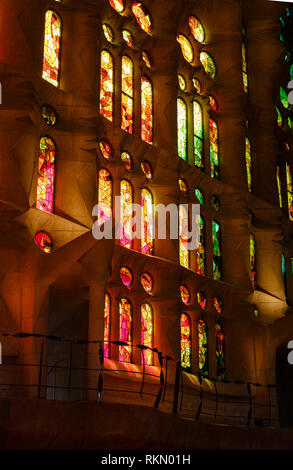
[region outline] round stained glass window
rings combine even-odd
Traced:
[[[141,276],[141,282],[142,286],[147,293],[151,293],[153,289],[154,283],[152,276],[148,273],[143,273]]]
[[[214,307],[217,312],[217,313],[222,314],[223,312],[223,301],[221,297],[215,296],[217,297],[214,297],[213,301]]]
[[[101,140],[99,143],[99,146],[102,154],[105,159],[109,160],[111,159],[113,155],[112,154],[112,148],[110,144],[105,140]]]
[[[133,169],[133,160],[131,155],[127,152],[122,152],[121,155],[121,160],[125,165],[125,169],[128,171],[132,171]]]
[[[124,266],[120,270],[120,277],[123,284],[129,289],[132,287],[133,281],[133,275],[130,269]]]
[[[145,176],[148,180],[151,180],[153,176],[152,168],[149,162],[147,161],[142,161],[141,164],[141,168]]]
[[[203,310],[205,310],[207,306],[207,299],[205,295],[202,291],[198,291],[200,292],[197,292],[197,300],[200,306]]]
[[[191,297],[191,296],[189,288],[185,285],[181,285],[180,288],[180,293],[182,302],[187,305],[190,303]]]
[[[104,23],[102,26],[104,35],[108,42],[112,43],[114,38],[113,30],[112,29],[109,25]]]

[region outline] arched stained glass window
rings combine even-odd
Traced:
[[[183,99],[179,98],[177,100],[177,128],[178,150],[178,156],[182,158],[182,159],[186,161],[187,159],[187,108],[186,104]]]
[[[46,11],[45,20],[44,48],[43,59],[43,70],[42,77],[47,81],[53,85],[57,87],[59,84],[60,55],[61,41],[61,27],[62,29],[61,19],[57,13],[51,10]]]
[[[105,169],[100,169],[98,176],[98,211],[97,220],[99,225],[103,224],[107,221],[111,219],[112,215],[112,180],[111,175],[109,171]]]
[[[255,291],[256,288],[256,249],[255,238],[253,234],[250,234],[250,264],[251,278],[252,286]]]
[[[190,42],[187,37],[182,34],[178,34],[176,38],[178,43],[180,44],[182,53],[185,60],[190,63],[193,61],[194,55],[192,46]]]
[[[180,264],[186,268],[189,268],[189,252],[187,247],[188,241],[188,213],[186,209],[183,205],[180,205],[179,208],[179,256]]]
[[[220,379],[224,379],[225,377],[225,370],[224,349],[224,334],[222,326],[218,323],[217,322],[215,326],[216,344],[216,364],[217,378]]]
[[[211,177],[214,178],[219,178],[219,156],[218,135],[218,128],[217,124],[213,119],[209,119],[209,126],[210,148],[210,165]]]
[[[151,19],[149,14],[146,9],[141,2],[134,2],[132,5],[132,11],[137,21],[137,22],[141,29],[147,33],[150,33],[152,28]]]
[[[124,298],[121,298],[119,304],[119,341],[122,341],[128,343],[128,345],[119,345],[119,361],[122,362],[128,362],[128,363],[132,362],[132,344],[131,346],[132,338],[132,306],[128,299]]]
[[[133,81],[133,63],[131,59],[127,56],[122,56],[122,81],[121,88],[122,86],[121,109],[121,128],[131,134],[133,133],[133,96],[134,92]]]
[[[216,76],[216,66],[214,60],[211,55],[204,51],[200,53],[200,61],[203,66],[205,71],[209,76],[210,78],[214,79]]]
[[[147,77],[143,76],[141,79],[141,138],[146,142],[152,144],[153,142],[153,90],[152,85],[150,81]]]
[[[282,252],[281,265],[282,274],[284,285],[285,295],[287,299],[288,294],[287,285],[287,276],[286,263],[286,259],[283,253]]]
[[[204,29],[202,25],[199,20],[195,17],[194,16],[190,16],[189,19],[189,24],[190,30],[195,39],[196,40],[201,43],[203,42],[205,38],[205,34]]]
[[[198,323],[198,334],[199,356],[199,371],[201,375],[207,377],[209,373],[208,356],[208,344],[207,329],[207,325],[204,320],[200,319]]]
[[[205,231],[204,220],[200,215],[200,240],[199,245],[195,252],[195,258],[196,256],[195,263],[195,270],[198,274],[203,275],[205,275]]]
[[[149,303],[144,303],[141,307],[141,344],[150,348],[153,348],[153,309]],[[153,351],[146,349],[143,351],[142,362],[147,365],[153,365]]]
[[[291,168],[289,164],[287,162],[286,164],[286,171],[287,189],[288,209],[289,217],[292,222],[293,220],[293,192],[292,179]]]
[[[194,139],[194,146],[195,166],[199,168],[203,168],[203,116],[202,109],[200,105],[197,101],[193,101],[193,117]]]
[[[153,201],[153,197],[151,192],[147,189],[143,188],[141,192],[141,199],[142,215],[141,224],[142,224],[141,228],[142,232],[141,245],[141,249],[142,253],[151,255],[153,254],[154,242],[154,220]]]
[[[40,140],[40,149],[38,167],[37,194],[36,204],[36,208],[50,213],[53,213],[54,199],[55,171],[55,145],[52,139],[46,136],[42,136]]]
[[[248,189],[250,193],[252,190],[252,165],[251,146],[250,141],[247,137],[245,140],[245,151],[246,161],[247,179]]]
[[[181,366],[184,368],[191,368],[191,322],[189,317],[187,314],[183,313],[184,314],[181,314],[180,322],[181,332]]]
[[[221,247],[221,235],[220,226],[216,221],[212,221],[212,230],[213,252],[213,278],[216,280],[221,280],[222,278]]]
[[[110,343],[111,335],[110,337],[111,325],[111,300],[110,296],[107,292],[105,295],[104,314],[104,357],[106,358],[110,358]]]
[[[276,171],[277,187],[278,191],[279,201],[280,208],[282,208],[283,204],[282,203],[282,190],[280,174],[280,168],[281,167],[277,166]]]
[[[112,55],[106,50],[102,50],[101,53],[100,83],[100,114],[109,120],[113,122],[113,110],[114,88],[114,63]]]
[[[132,212],[133,196],[133,192],[131,184],[126,180],[122,180],[120,184],[120,215],[121,219],[120,224],[120,244],[127,248],[133,248],[132,221]]]
[[[122,13],[125,7],[124,4],[124,0],[109,0],[110,5],[114,8],[117,12]]]
[[[245,93],[248,93],[248,71],[247,66],[246,47],[244,43],[242,45],[242,68],[243,84]]]

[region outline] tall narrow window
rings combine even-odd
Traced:
[[[46,11],[45,20],[44,48],[43,57],[43,70],[42,77],[47,81],[53,85],[57,87],[59,84],[60,56],[61,38],[61,19],[57,13],[51,10]]]
[[[141,231],[142,229],[141,249],[142,253],[147,254],[153,254],[153,250],[154,244],[153,240],[154,238],[154,222],[153,203],[153,199],[152,194],[147,188],[143,188],[141,192],[141,198],[142,216],[141,225],[142,223]]]
[[[293,220],[293,190],[292,181],[291,168],[289,164],[287,162],[286,165],[286,171],[287,185],[287,189],[288,207],[289,217],[292,222]]]
[[[212,229],[213,251],[213,278],[216,280],[221,280],[222,278],[222,273],[221,252],[221,235],[220,226],[217,222],[213,221],[212,224]]]
[[[193,116],[194,138],[194,147],[195,165],[199,168],[203,168],[203,116],[202,109],[200,105],[197,101],[193,101]]]
[[[282,203],[282,190],[280,174],[280,168],[281,167],[277,166],[276,171],[276,175],[277,185],[279,201],[280,208],[282,208],[283,204]]]
[[[196,258],[196,262],[195,269],[198,274],[205,275],[205,246],[204,248],[205,242],[205,233],[204,220],[200,215],[200,242],[195,252]]]
[[[191,368],[191,324],[189,316],[187,314],[183,313],[181,316],[180,320],[181,336],[181,366],[185,368]]]
[[[207,324],[203,321],[205,320],[200,319],[198,323],[198,333],[199,355],[199,371],[202,376],[208,376],[209,372],[208,357],[208,347],[207,328]]]
[[[219,178],[219,158],[218,137],[218,128],[217,124],[213,119],[209,119],[209,125],[210,147],[210,165],[211,177],[214,178]]]
[[[141,79],[141,138],[146,142],[152,144],[153,142],[153,92],[152,85],[150,81],[147,77],[143,76]]]
[[[101,50],[100,87],[100,114],[109,120],[113,122],[113,107],[114,85],[114,64],[112,55],[106,50]]]
[[[245,150],[246,161],[247,179],[248,189],[250,193],[252,190],[252,166],[251,147],[250,141],[247,137],[245,140],[246,149]]]
[[[133,248],[132,223],[132,212],[133,196],[133,192],[131,184],[126,180],[122,180],[120,184],[120,219],[121,217],[120,224],[120,244],[127,248]]]
[[[216,344],[216,364],[217,378],[220,379],[224,379],[225,377],[225,371],[224,350],[224,334],[222,326],[218,323],[217,322],[215,326]]]
[[[54,195],[55,173],[55,145],[52,139],[48,137],[44,136],[40,140],[40,148],[38,168],[37,193],[36,208],[47,212],[52,213],[54,204]]]
[[[141,307],[141,344],[150,348],[153,348],[153,311],[151,305],[148,303],[144,303]],[[153,351],[146,349],[143,352],[144,363],[147,365],[153,365]],[[143,364],[143,359],[142,362]]]
[[[122,341],[128,343],[127,345],[119,345],[119,361],[122,362],[128,362],[128,363],[132,361],[132,347],[131,343],[132,339],[132,306],[130,302],[125,298],[121,298],[119,304],[119,341]]]
[[[250,234],[250,264],[251,278],[252,286],[255,291],[256,288],[256,249],[255,238],[253,234]]]
[[[181,98],[177,98],[177,128],[178,150],[178,156],[182,158],[182,159],[186,161],[187,159],[187,107],[185,102]]]
[[[242,68],[243,84],[245,93],[248,93],[248,77],[247,68],[246,47],[244,43],[242,45]]]
[[[183,205],[180,205],[179,208],[179,256],[180,264],[185,267],[189,269],[189,253],[187,245],[188,245],[188,213],[186,209]]]
[[[101,169],[99,172],[98,177],[98,224],[102,225],[112,217],[112,180],[111,175],[109,171],[105,169]]]
[[[107,292],[105,295],[104,314],[104,357],[106,358],[110,358],[110,340],[111,338],[110,334],[111,324],[111,301],[110,296]]]
[[[134,92],[133,83],[133,63],[131,59],[127,56],[122,56],[122,82],[121,86],[122,90],[121,105],[122,106],[121,113],[121,128],[131,134],[133,133],[133,96]]]

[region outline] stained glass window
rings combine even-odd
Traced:
[[[187,247],[188,241],[188,214],[186,210],[186,208],[181,205],[179,207],[179,256],[180,264],[186,268],[189,268],[189,252]]]
[[[199,168],[203,168],[203,118],[202,109],[200,105],[197,101],[193,101],[193,116],[194,138],[194,148],[195,166]]]
[[[179,178],[178,182],[179,184],[179,188],[180,190],[183,194],[185,197],[188,193],[188,188],[187,184],[184,179],[180,178]]]
[[[53,244],[52,240],[49,234],[43,231],[42,231],[35,233],[35,242],[38,247],[44,252],[48,254],[52,252]]]
[[[126,362],[130,363],[132,360],[132,347],[131,343],[132,339],[132,306],[130,302],[125,298],[121,298],[119,304],[119,341],[122,341],[128,343],[128,345],[119,345],[119,362]]]
[[[201,94],[202,90],[201,84],[199,80],[198,79],[194,77],[192,80],[193,85],[198,94]]]
[[[185,102],[180,98],[178,98],[177,101],[177,128],[178,150],[178,154],[182,159],[186,161],[187,159],[187,107]]]
[[[208,376],[209,371],[208,362],[208,344],[207,329],[207,325],[201,318],[198,322],[198,334],[199,356],[199,371],[202,376]]]
[[[182,76],[184,75],[178,74],[178,80],[179,86],[182,91],[185,91],[186,89],[186,81],[184,77]]]
[[[120,244],[127,248],[133,248],[132,231],[132,212],[133,196],[133,192],[131,184],[126,180],[122,180],[120,184],[120,215],[121,219],[120,224]]]
[[[59,84],[60,53],[61,31],[61,19],[57,13],[51,10],[46,11],[45,22],[44,46],[43,63],[43,70],[42,77],[47,81],[53,85],[57,87]]]
[[[134,40],[132,34],[129,30],[124,30],[126,29],[122,30],[122,35],[123,39],[127,45],[127,46],[132,47],[134,46]]]
[[[141,168],[146,178],[146,179],[151,180],[153,176],[153,173],[152,168],[149,162],[145,160],[141,162]]]
[[[41,109],[41,113],[44,120],[45,120],[46,124],[50,126],[54,126],[56,124],[57,116],[55,110],[49,105],[42,105]]]
[[[98,176],[98,210],[97,221],[99,225],[102,225],[111,218],[112,214],[112,180],[111,175],[109,171],[105,169],[100,169]]]
[[[141,138],[146,142],[152,144],[153,142],[153,96],[152,85],[150,81],[147,77],[143,76],[141,79]]]
[[[208,74],[210,78],[214,79],[216,75],[216,66],[214,60],[211,55],[204,51],[200,53],[200,61],[202,64],[206,73]]]
[[[154,283],[152,276],[148,273],[147,274],[146,272],[141,275],[141,282],[142,286],[146,292],[150,294],[153,291]]]
[[[216,362],[217,378],[220,379],[224,379],[225,377],[225,371],[224,350],[224,334],[222,326],[218,323],[215,325],[216,345]]]
[[[218,137],[218,128],[217,124],[213,119],[209,119],[209,125],[210,147],[210,165],[211,177],[214,178],[219,178],[219,158]]]
[[[245,144],[246,148],[245,151],[246,161],[247,179],[248,189],[250,193],[252,190],[252,165],[251,146],[250,141],[247,137],[245,140]]]
[[[205,275],[205,246],[204,248],[205,242],[205,233],[204,220],[200,215],[200,241],[198,247],[195,252],[196,259],[195,266],[195,271],[199,274],[201,275]]]
[[[221,297],[216,296],[213,301],[214,307],[217,313],[222,314],[223,312],[223,301]]]
[[[253,304],[252,310],[254,317],[258,318],[259,316],[259,312],[258,308],[254,305]]]
[[[218,105],[216,99],[211,95],[209,95],[209,103],[213,111],[217,111],[218,109]]]
[[[130,269],[125,266],[124,266],[120,268],[120,278],[124,286],[126,286],[129,290],[132,286],[133,282],[133,275]]]
[[[150,56],[146,51],[142,51],[142,58],[145,63],[145,64],[150,70],[152,67],[152,62]]]
[[[204,197],[202,192],[199,188],[195,188],[195,195],[198,200],[201,206],[202,204],[203,206],[204,201]]]
[[[216,280],[221,280],[222,278],[221,254],[221,235],[220,226],[217,222],[213,221],[212,224],[212,230],[213,252],[213,278]]]
[[[184,314],[181,314],[180,322],[181,330],[181,366],[184,368],[191,368],[191,324],[189,316],[187,314],[183,313]]]
[[[280,174],[280,168],[281,167],[277,166],[276,171],[277,187],[278,191],[279,201],[280,208],[282,208],[283,204],[282,203],[282,190]]]
[[[242,47],[242,68],[243,84],[245,93],[248,93],[248,78],[247,67],[246,48],[245,44],[243,42]]]
[[[109,160],[111,159],[113,155],[112,154],[112,149],[111,145],[104,139],[99,142],[99,146],[102,154],[105,159]]]
[[[293,190],[292,181],[291,168],[289,164],[287,162],[286,165],[286,171],[287,187],[287,191],[288,207],[289,217],[292,222],[293,220]]]
[[[141,197],[142,217],[141,222],[142,226],[141,227],[142,233],[141,246],[141,250],[143,254],[149,254],[149,255],[153,254],[154,244],[154,220],[153,203],[153,199],[152,194],[147,188],[143,188],[141,192]]]
[[[114,8],[117,12],[122,13],[125,7],[124,4],[124,0],[109,0],[110,5]]]
[[[190,63],[193,61],[194,55],[192,46],[190,42],[187,38],[187,37],[182,34],[177,34],[176,38],[181,47],[181,49],[183,56],[186,61]]]
[[[219,212],[220,210],[220,203],[219,199],[216,195],[212,195],[211,198],[211,204],[216,211]]]
[[[148,303],[144,303],[141,307],[141,344],[150,348],[153,348],[153,311],[151,305]],[[153,365],[153,357],[154,353],[150,350],[147,349],[143,350],[143,354],[144,362],[142,358],[142,363],[149,365]]]
[[[37,194],[36,207],[38,209],[51,213],[53,212],[54,198],[55,170],[55,145],[52,139],[48,137],[44,136],[40,140],[40,148],[38,168]]]
[[[121,110],[121,128],[126,131],[132,134],[133,132],[133,95],[134,91],[133,86],[133,63],[131,59],[127,56],[122,56],[122,85]]]
[[[100,81],[100,114],[109,120],[113,122],[113,109],[114,75],[114,64],[112,55],[106,50],[101,50],[101,58]]]
[[[256,249],[255,238],[253,234],[250,234],[250,264],[251,278],[252,286],[255,291],[256,288]]]
[[[141,29],[147,33],[150,33],[152,28],[150,15],[142,4],[142,3],[138,2],[134,2],[132,5],[132,10],[137,22],[141,28]]]
[[[121,155],[121,161],[124,162],[125,166],[125,169],[128,171],[132,171],[133,169],[133,159],[131,155],[127,152],[122,152]]]
[[[105,295],[104,312],[104,357],[106,358],[110,358],[110,343],[111,335],[110,337],[111,319],[111,300],[110,296],[107,292]]]
[[[194,16],[190,16],[189,19],[189,24],[190,30],[192,34],[197,41],[201,43],[203,42],[205,38],[205,34],[204,29],[202,25],[199,20],[195,17]]]
[[[187,305],[190,303],[191,297],[191,296],[189,288],[185,285],[181,285],[180,288],[180,293],[182,302]]]
[[[277,123],[279,127],[282,127],[283,123],[283,120],[282,115],[278,107],[276,105],[275,108],[277,112]]]
[[[198,291],[197,294],[197,300],[200,306],[203,310],[205,310],[207,306],[207,300],[206,296],[202,291]]]
[[[288,116],[287,123],[288,123],[288,127],[292,130],[293,130],[293,122],[291,118],[289,117],[291,116]]]
[[[289,104],[287,92],[285,90],[281,85],[280,88],[280,100],[284,108],[287,109],[289,108]]]
[[[112,43],[113,41],[114,36],[112,28],[107,24],[103,23],[105,24],[102,24],[103,31],[104,35],[108,42]]]

